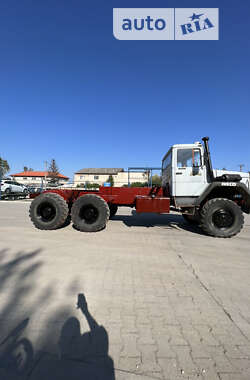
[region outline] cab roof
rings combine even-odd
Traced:
[[[171,147],[174,148],[182,148],[180,147],[186,148],[196,146],[201,146],[203,145],[199,142],[193,142],[195,143],[185,144],[175,144]]]

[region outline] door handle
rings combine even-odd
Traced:
[[[180,172],[176,172],[176,175],[182,175],[184,173]]]

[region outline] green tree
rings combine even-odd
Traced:
[[[50,182],[54,183],[58,182],[58,179],[59,169],[56,163],[55,159],[52,159],[50,163],[48,173],[48,177],[50,178]]]
[[[86,183],[86,185],[85,185],[87,189],[96,189],[100,187],[100,185],[96,183],[88,183],[90,182]]]
[[[0,177],[2,177],[7,173],[9,172],[10,168],[8,163],[7,160],[5,160],[0,157]]]
[[[130,184],[130,187],[147,187],[148,186],[147,182],[141,183],[143,182],[134,182]]]
[[[33,169],[31,168],[26,167],[28,166],[24,166],[23,170],[24,172],[29,171],[33,171]]]
[[[107,180],[106,182],[109,182],[111,187],[115,186],[114,185],[114,179],[112,175],[110,175]]]
[[[161,186],[162,182],[162,180],[160,176],[156,174],[152,176],[152,185],[159,186]]]

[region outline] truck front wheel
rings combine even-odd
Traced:
[[[107,203],[104,199],[99,196],[92,194],[87,194],[80,197],[74,202],[72,207],[71,212],[72,221],[74,225],[78,230],[86,232],[97,232],[105,227],[110,215],[109,207]]]
[[[55,193],[45,193],[39,195],[32,201],[29,212],[30,218],[35,226],[39,229],[44,230],[53,230],[63,226],[68,216],[69,212],[68,206],[65,200],[59,195]]]
[[[205,233],[212,236],[224,238],[228,238],[233,236],[239,233],[242,228],[244,224],[244,219],[243,214],[240,208],[233,201],[226,199],[220,198],[216,198],[210,200],[206,202],[201,211],[201,227]]]

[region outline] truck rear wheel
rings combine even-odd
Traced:
[[[53,193],[45,193],[41,194],[34,199],[31,204],[29,214],[31,219],[33,223],[38,229],[45,230],[53,230],[63,226],[68,216],[69,212],[68,206],[66,202],[60,195]]]
[[[87,194],[78,198],[73,204],[71,212],[72,221],[74,225],[78,230],[86,232],[97,232],[105,227],[110,215],[109,207],[106,201],[101,197],[94,194]]]
[[[109,204],[110,216],[109,218],[111,219],[117,212],[118,208],[118,206],[114,204]]]
[[[226,199],[220,198],[216,198],[210,200],[206,202],[201,211],[201,226],[204,232],[212,236],[224,238],[228,238],[233,236],[239,233],[242,228],[244,223],[244,219],[243,214],[240,208],[233,201]]]

